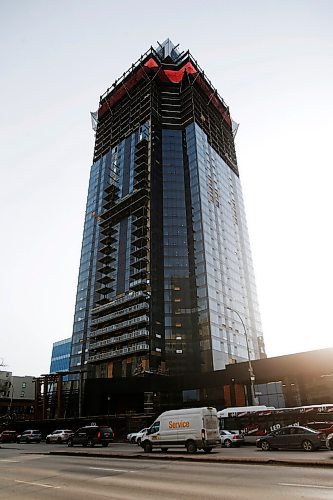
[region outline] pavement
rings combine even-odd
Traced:
[[[145,453],[134,445],[133,450],[129,449],[112,449],[114,444],[107,448],[72,448],[53,450],[49,450],[50,455],[83,456],[104,458],[131,459],[145,459],[194,462],[217,463],[226,463],[262,465],[271,465],[333,468],[333,453],[324,450],[313,452],[282,451],[264,452],[252,446],[246,446],[241,449],[226,449],[216,448],[209,454],[199,451],[195,454],[188,454],[180,450],[171,450],[164,454],[159,450],[155,450],[151,453]]]
[[[316,467],[333,468],[333,455],[332,451],[326,450],[322,450],[311,452],[285,450],[264,452],[254,446],[243,446],[239,448],[232,448],[228,449],[218,447],[213,449],[211,453],[207,454],[200,450],[195,454],[188,454],[184,449],[169,449],[168,453],[163,453],[159,450],[155,450],[151,453],[145,453],[139,446],[126,443],[113,442],[108,448],[96,446],[92,448],[86,448],[78,447],[68,448],[67,445],[47,444],[43,442],[39,444],[16,444],[2,443],[0,448],[10,449],[14,449],[24,453],[71,456],[126,459],[176,461],[191,462],[265,465],[274,465],[304,467]]]

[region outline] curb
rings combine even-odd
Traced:
[[[333,468],[333,462],[323,461],[292,460],[280,459],[262,459],[258,458],[254,459],[250,458],[223,458],[211,456],[200,456],[170,455],[144,454],[139,453],[139,454],[128,455],[115,453],[106,454],[102,454],[91,452],[77,451],[79,452],[57,451],[51,451],[47,454],[51,455],[88,457],[101,458],[107,458],[149,460],[177,461],[190,462],[213,463],[245,464],[252,465],[276,465],[280,466],[328,468]]]

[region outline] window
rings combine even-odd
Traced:
[[[160,422],[158,422],[160,421],[156,422],[151,426],[149,434],[150,432],[150,434],[153,433],[158,432],[160,427]]]
[[[24,381],[22,384],[22,389],[26,388],[26,384]]]

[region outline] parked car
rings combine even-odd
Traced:
[[[146,434],[148,428],[142,428],[137,434],[136,432],[135,441],[138,445],[139,446],[141,445],[142,439]]]
[[[256,442],[257,447],[262,449],[264,451],[268,451],[272,449],[277,449],[281,448],[288,449],[302,449],[306,451],[313,451],[320,448],[325,445],[325,436],[319,432],[309,428],[300,426],[287,426],[259,438]]]
[[[333,433],[333,422],[311,422],[306,424],[306,427],[308,427],[317,431],[323,434],[325,434],[326,438],[329,434]]]
[[[333,433],[332,433],[328,435],[326,441],[326,445],[328,449],[333,450]]]
[[[134,443],[136,442],[136,438],[138,433],[138,431],[136,432],[132,432],[127,434],[127,441],[131,442],[129,443]],[[140,430],[139,432],[141,432]]]
[[[244,444],[244,438],[241,434],[233,433],[227,430],[221,430],[220,433],[221,447],[223,446],[229,448],[233,446],[238,447],[242,444]]]
[[[5,442],[14,442],[14,444],[17,440],[17,435],[16,431],[6,430],[0,434],[0,442],[4,443]]]
[[[111,428],[107,426],[86,426],[77,430],[76,432],[69,436],[67,443],[69,447],[79,444],[83,446],[87,446],[92,447],[98,444],[100,444],[105,447],[114,440],[114,434]]]
[[[42,438],[42,433],[38,430],[26,430],[21,434],[17,436],[17,443],[21,443],[23,442],[28,443],[37,442],[35,443],[40,443]]]
[[[66,429],[68,430],[56,430],[50,434],[46,436],[46,443],[67,443],[67,442],[69,438],[74,432],[71,430]]]

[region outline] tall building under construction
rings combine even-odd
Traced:
[[[228,107],[189,51],[181,52],[169,39],[155,49],[151,48],[100,97],[98,111],[93,116],[96,137],[87,200],[69,368],[73,371],[84,370],[89,378],[108,378],[131,377],[154,373],[175,375],[209,372],[222,369],[229,363],[264,357],[265,353],[244,206],[234,143],[235,127]]]

